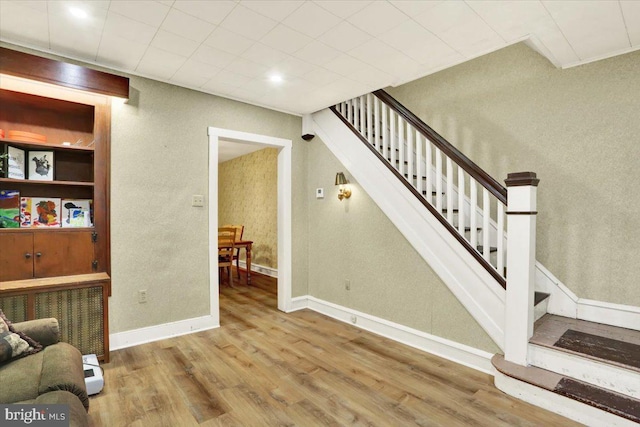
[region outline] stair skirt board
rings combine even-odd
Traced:
[[[327,109],[312,114],[316,132],[332,153],[347,169],[353,177],[436,273],[467,310],[501,349],[504,345],[504,310],[505,292],[498,282],[477,261],[469,252],[462,250],[459,242],[422,204],[396,177],[391,176],[387,168],[342,122],[331,110]]]
[[[504,374],[496,370],[494,380],[495,386],[502,391],[510,395],[539,407],[543,408],[589,426],[596,427],[638,427],[638,424],[628,419],[623,418],[595,407],[534,385],[529,384]]]
[[[599,387],[640,400],[640,372],[615,366],[575,354],[551,348],[533,344],[529,344],[529,363],[534,366],[566,376]]]

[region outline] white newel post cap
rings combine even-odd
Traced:
[[[507,214],[533,215],[537,214],[536,210],[537,206],[536,199],[537,186],[539,182],[535,172],[519,172],[515,173],[509,173],[505,182],[508,189],[508,209]]]

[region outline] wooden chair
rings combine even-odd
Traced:
[[[233,281],[231,269],[235,252],[236,228],[230,227],[222,227],[218,229],[218,255],[219,273],[221,277],[222,268],[227,267],[229,284],[233,288]]]
[[[236,242],[242,240],[243,233],[244,229],[244,225],[225,225],[222,227],[231,228],[235,228],[236,230]],[[236,268],[237,272],[238,280],[240,280],[239,257],[240,257],[240,248],[236,248],[236,252],[233,257],[233,258],[236,262]]]

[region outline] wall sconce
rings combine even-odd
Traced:
[[[345,198],[349,198],[351,195],[351,190],[348,186],[348,181],[345,176],[343,172],[339,172],[336,174],[335,185],[339,186],[339,191],[338,198],[341,202]]]

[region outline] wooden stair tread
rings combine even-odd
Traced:
[[[484,246],[482,245],[478,245],[477,248],[477,250],[481,253],[483,253]],[[497,247],[490,246],[490,253],[495,252],[497,252]]]
[[[529,343],[572,354],[634,371],[640,373],[640,331],[595,323],[577,319],[573,319],[547,314],[536,322],[533,335]]]
[[[491,360],[494,367],[503,374],[516,379],[583,403],[636,422],[640,422],[640,400],[636,399],[564,376],[547,370],[531,366],[526,367],[506,361],[503,355],[497,353]]]

